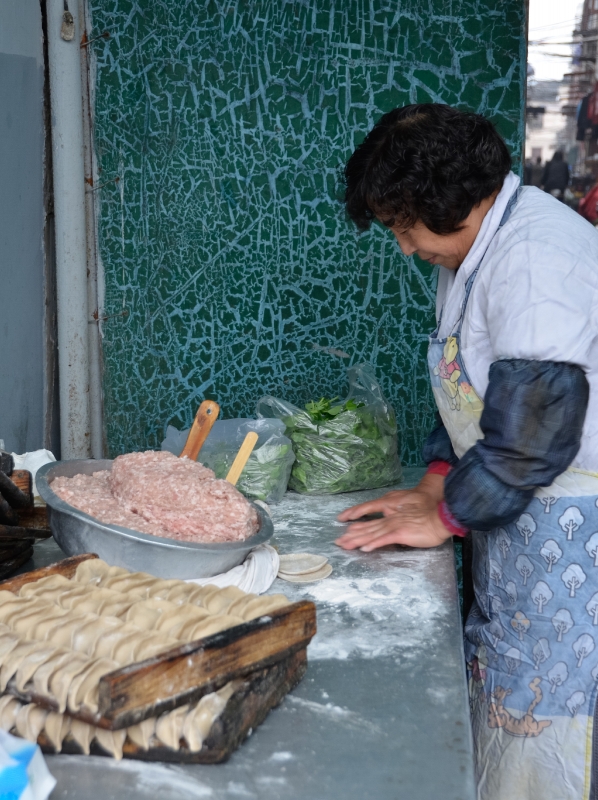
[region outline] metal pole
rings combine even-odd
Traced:
[[[89,364],[85,199],[81,76],[79,47],[81,35],[76,4],[69,10],[66,0],[47,0],[48,46],[50,89],[56,253],[57,313],[59,367],[61,451],[63,459],[86,458],[90,456]]]

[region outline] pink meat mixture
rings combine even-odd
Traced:
[[[115,458],[111,471],[99,471],[90,476],[78,475],[72,478],[60,477],[54,479],[50,487],[65,502],[103,522],[129,528],[143,533],[185,541],[200,542],[243,541],[258,530],[257,512],[236,488],[224,480],[216,479],[212,470],[186,458],[178,458],[167,452],[148,451],[123,455]]]

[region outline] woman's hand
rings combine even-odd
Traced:
[[[339,514],[337,519],[342,522],[347,522],[358,519],[366,515],[382,513],[385,517],[396,514],[399,510],[407,506],[415,506],[422,509],[433,510],[444,497],[444,477],[436,474],[426,474],[417,486],[408,490],[397,490],[389,492],[375,500],[351,507]]]
[[[394,491],[390,492],[378,499],[348,509],[339,515],[339,521],[350,521],[369,514],[382,513],[383,518],[361,522],[354,522],[335,543],[345,549],[360,549],[366,552],[394,543],[423,548],[438,546],[452,535],[440,521],[437,508],[438,504],[443,498],[444,477],[432,474],[425,477],[415,489]]]

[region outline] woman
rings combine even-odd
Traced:
[[[433,392],[442,422],[424,444],[428,473],[414,490],[390,492],[376,501],[350,508],[338,518],[344,522],[381,511],[383,518],[352,523],[337,544],[366,551],[393,543],[429,548],[472,530],[475,601],[464,628],[479,796],[485,800],[576,800],[591,796],[592,749],[598,746],[593,730],[598,674],[598,305],[598,233],[578,215],[536,187],[520,187],[505,144],[487,119],[442,105],[428,104],[397,109],[383,116],[346,164],[346,209],[361,230],[376,219],[393,232],[405,256],[416,255],[438,266],[437,329],[430,338],[428,362]]]

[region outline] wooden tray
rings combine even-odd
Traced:
[[[167,651],[160,655],[122,668],[103,676],[99,683],[99,711],[97,715],[81,713],[71,715],[91,724],[112,730],[124,728],[189,703],[197,702],[203,695],[213,692],[235,678],[244,677],[284,660],[306,648],[316,631],[316,611],[313,602],[301,601],[269,613],[259,618]],[[52,565],[0,582],[0,590],[18,591],[23,585],[53,574],[60,574],[71,579],[80,563],[97,555],[85,554],[72,557]],[[56,705],[33,693],[18,693],[12,681],[8,684],[7,691],[25,702],[34,702],[46,708],[57,710]]]
[[[300,682],[307,669],[306,651],[303,649],[271,666],[251,673],[246,678],[239,681],[239,685],[230,698],[222,714],[214,723],[199,753],[192,753],[182,745],[177,752],[162,745],[154,738],[154,745],[145,751],[127,739],[123,749],[123,756],[130,759],[185,763],[219,763],[227,760],[252,730],[256,729],[263,721],[271,709],[279,704],[286,694]],[[63,744],[61,753],[78,756],[83,752],[74,740],[67,738]],[[37,739],[44,753],[53,754],[55,750],[43,734]],[[91,755],[111,756],[94,741],[91,746]]]

